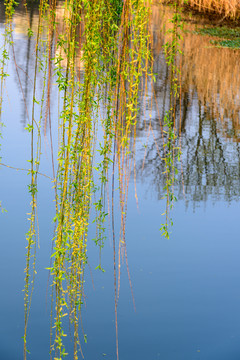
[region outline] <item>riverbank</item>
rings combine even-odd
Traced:
[[[182,8],[183,13],[190,13],[194,15],[204,15],[205,20],[212,23],[212,25],[229,24],[229,26],[239,26],[240,22],[240,3],[236,0],[186,0],[179,0],[179,4]],[[167,5],[168,4],[173,3],[173,1],[163,0],[162,3]]]

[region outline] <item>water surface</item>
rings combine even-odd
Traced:
[[[163,162],[157,153],[155,144],[162,145],[161,122],[169,102],[169,71],[165,63],[162,47],[166,39],[167,18],[172,15],[169,9],[154,5],[153,10],[153,29],[156,82],[148,95],[149,100],[155,90],[158,104],[153,104],[149,118],[150,109],[141,113],[137,127],[136,184],[139,203],[137,208],[135,197],[134,175],[130,183],[126,235],[129,263],[136,306],[136,313],[133,307],[126,267],[122,267],[119,307],[119,333],[120,359],[125,360],[226,360],[238,360],[240,355],[240,246],[238,230],[240,184],[239,119],[239,51],[210,47],[208,38],[189,32],[184,35],[183,54],[181,59],[182,73],[181,116],[179,103],[178,131],[182,154],[175,191],[178,200],[172,212],[173,224],[170,241],[163,238],[159,230],[165,205],[163,198],[164,190]],[[23,298],[26,234],[29,225],[27,220],[30,207],[30,197],[26,186],[30,181],[26,171],[18,171],[0,166],[1,183],[0,200],[8,212],[0,215],[1,253],[0,257],[2,294],[0,302],[0,358],[6,360],[22,360],[23,312]],[[87,344],[82,343],[85,358],[90,360],[115,359],[114,299],[112,247],[110,239],[105,242],[102,261],[105,273],[94,270],[98,263],[98,251],[91,239],[95,237],[94,226],[90,226],[88,254],[91,271],[87,267],[85,284],[86,306],[83,310],[83,321],[88,340]],[[37,274],[29,325],[29,359],[49,359],[49,343],[50,311],[47,269],[51,252],[51,239],[53,235],[54,195],[51,181],[39,175],[38,209],[40,236],[40,244],[37,250]],[[3,124],[1,146],[2,162],[13,167],[28,169],[30,154],[30,135],[24,128],[28,122],[26,109],[19,84],[15,63],[11,60],[8,67],[9,77],[6,84],[3,112]],[[34,7],[27,15],[20,6],[14,17],[14,46],[26,103],[30,113],[32,92],[34,39],[26,37],[29,20],[36,27],[37,11]],[[43,135],[41,171],[50,176],[52,171],[49,140]],[[54,121],[57,109],[57,90],[52,86],[52,116],[53,134],[57,133],[57,125]],[[193,31],[197,25],[187,22],[185,28]],[[71,336],[67,340],[67,349],[71,355]],[[1,33],[4,19],[1,2]],[[116,205],[115,219],[120,216]],[[53,140],[56,151],[57,134]]]

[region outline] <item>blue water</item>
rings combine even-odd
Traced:
[[[202,185],[209,196],[198,201],[189,191],[185,200],[181,195],[172,212],[173,223],[170,240],[164,239],[159,231],[165,204],[160,195],[156,166],[152,159],[149,173],[137,176],[138,209],[135,200],[133,178],[130,184],[129,192],[126,239],[129,265],[136,307],[135,312],[125,264],[122,268],[120,294],[118,310],[120,360],[236,360],[240,358],[240,269],[239,212],[240,208],[238,188],[234,188],[235,183],[230,181],[230,189],[235,196],[224,197],[225,192],[224,183],[220,185],[220,197],[212,199],[214,185],[206,185],[204,179],[199,185],[194,177],[189,186]],[[22,338],[24,330],[23,297],[26,240],[25,235],[28,230],[27,214],[30,210],[30,197],[27,190],[29,178],[26,172],[18,171],[0,166],[0,200],[7,212],[0,215],[0,230],[1,246],[0,261],[1,287],[0,310],[0,360],[19,360],[23,358],[23,343]],[[115,359],[114,291],[113,272],[113,251],[111,239],[107,239],[102,254],[102,263],[105,273],[94,270],[98,263],[98,251],[91,239],[95,237],[94,226],[90,226],[88,246],[88,254],[91,273],[87,266],[85,282],[86,307],[83,307],[83,318],[84,330],[87,335],[87,345],[80,334],[84,355],[87,360]],[[49,298],[48,273],[46,269],[49,265],[53,235],[54,197],[51,181],[39,175],[38,209],[40,236],[40,246],[37,250],[37,273],[28,330],[28,347],[30,351],[29,360],[49,359],[50,304]],[[11,61],[8,69],[10,76],[7,81],[4,101],[1,149],[2,162],[14,167],[27,169],[29,165],[27,161],[30,157],[30,135],[24,128],[23,120],[24,109],[13,63]],[[49,145],[43,136],[41,171],[51,176],[51,161]],[[28,39],[22,35],[16,34],[16,47],[23,52],[27,49]],[[71,355],[71,340],[69,335],[65,345]],[[232,143],[222,137],[223,144],[227,150]],[[119,220],[119,210],[116,205],[115,220]],[[192,110],[197,122],[197,111]],[[231,150],[227,151],[231,160]],[[237,145],[233,143],[234,152]],[[191,139],[190,133],[187,139]]]

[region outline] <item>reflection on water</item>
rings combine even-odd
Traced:
[[[174,220],[178,233],[177,241],[164,242],[159,240],[159,203],[152,200],[145,201],[142,218],[129,222],[128,227],[131,238],[129,245],[129,262],[133,269],[133,280],[137,309],[137,313],[132,313],[131,299],[119,300],[127,303],[120,308],[120,341],[122,360],[142,359],[153,360],[188,360],[199,359],[202,354],[204,360],[226,360],[239,353],[239,289],[239,269],[237,229],[237,206],[233,214],[227,215],[226,224],[233,220],[226,233],[224,222],[217,223],[224,211],[224,205],[220,206],[217,215],[208,214],[216,228],[207,230],[212,236],[206,237],[206,231],[201,232],[203,220],[206,227],[206,215],[198,214],[201,223],[198,230],[196,219],[191,213],[187,225],[181,217],[182,210],[180,201],[179,219]],[[178,198],[195,206],[200,202],[239,199],[240,189],[239,110],[239,90],[238,81],[239,71],[238,52],[227,49],[218,49],[210,47],[209,38],[187,32],[184,36],[181,63],[182,90],[181,99],[181,117],[178,103],[178,131],[182,155],[175,191]],[[28,200],[22,190],[28,181],[22,173],[16,180],[13,175],[5,172],[7,180],[2,180],[3,198],[11,216],[3,221],[1,231],[5,231],[2,243],[1,275],[8,269],[8,276],[2,283],[10,296],[2,296],[1,309],[5,326],[0,329],[2,342],[0,357],[11,360],[20,360],[22,328],[21,284],[24,254],[24,234],[19,242],[19,235],[27,231],[25,214],[28,210]],[[169,25],[167,20],[171,14],[169,8],[153,7],[153,31],[156,81],[153,85],[158,107],[153,101],[151,106],[152,93],[148,95],[151,110],[141,116],[137,131],[137,177],[157,191],[158,197],[162,197],[165,182],[162,144],[161,123],[169,104],[169,71],[165,63],[162,47],[165,41],[165,32]],[[88,351],[88,360],[99,359],[104,356],[108,360],[114,359],[114,331],[113,320],[111,276],[112,265],[108,263],[112,252],[106,247],[103,252],[106,274],[94,274],[97,279],[95,293],[87,299],[86,332],[90,334],[84,353]],[[34,67],[34,39],[25,36],[29,25],[36,27],[37,11],[35,6],[27,14],[24,7],[20,6],[14,17],[14,44],[18,70],[26,103],[31,102]],[[45,305],[42,294],[47,282],[44,277],[37,286],[35,299],[39,301],[32,315],[33,328],[39,331],[34,339],[32,359],[46,359],[48,355],[48,324],[43,326]],[[49,182],[39,196],[42,238],[41,251],[47,260],[50,252],[48,247],[51,234],[50,224],[52,217],[49,201],[51,197]],[[28,150],[21,152],[20,140],[27,142],[23,132],[20,137],[14,124],[7,134],[15,136],[8,149],[13,151],[12,160],[19,152],[19,157],[26,159]],[[27,121],[26,107],[22,99],[21,108],[22,130]],[[22,97],[15,65],[11,64],[15,83]],[[19,109],[10,95],[18,96],[10,88],[8,95],[17,115]],[[0,23],[4,21],[3,5],[0,1]],[[48,262],[40,260],[39,270],[49,266]],[[123,287],[127,284],[127,275],[120,285],[126,293],[130,292]],[[57,97],[56,87],[52,85],[52,100]],[[18,348],[12,345],[14,337],[19,338]],[[19,214],[19,206],[25,203],[24,214]],[[9,259],[15,261],[15,268],[9,269]],[[193,31],[195,26],[187,23],[184,28]],[[131,193],[129,208],[135,207],[135,199],[131,200]],[[12,119],[10,114],[6,122],[11,124]],[[151,125],[148,117],[148,113],[152,114]],[[217,247],[214,241],[215,232],[217,237]],[[12,329],[12,325],[17,327],[16,334]],[[61,7],[57,16],[61,20]],[[15,288],[20,289],[16,298]],[[1,167],[1,175],[7,170]],[[86,281],[86,293],[90,292]],[[37,83],[42,85],[40,75]],[[161,157],[156,150],[157,143]],[[5,311],[11,304],[11,311]],[[15,226],[18,234],[13,232]]]
[[[175,186],[175,192],[179,200],[184,197],[187,203],[191,201],[194,203],[200,201],[206,201],[209,196],[215,201],[219,199],[229,201],[239,199],[240,191],[240,152],[239,143],[227,141],[221,133],[222,128],[219,129],[218,123],[211,113],[211,109],[202,104],[197,98],[192,98],[191,103],[184,115],[181,129],[180,142],[182,155],[180,164],[178,164],[178,180]],[[144,179],[150,180],[154,183],[159,195],[159,200],[163,195],[163,189],[165,180],[162,174],[164,170],[164,164],[156,150],[155,141],[157,142],[159,149],[162,149],[162,143],[161,130],[158,118],[152,118],[152,127],[154,130],[154,135],[149,137],[147,150],[142,149],[142,153],[144,157],[144,168],[142,169],[142,160],[139,161],[139,175]],[[146,131],[139,130],[140,136],[144,134],[143,139],[146,135]],[[164,157],[163,151],[161,154]]]
[[[181,148],[182,155],[181,162],[177,165],[179,170],[175,190],[178,199],[184,198],[187,205],[190,200],[195,204],[200,201],[206,201],[209,197],[214,201],[222,199],[229,201],[239,199],[240,191],[240,160],[239,143],[240,139],[239,108],[240,104],[239,99],[240,94],[239,83],[240,64],[239,60],[240,52],[227,49],[221,49],[211,46],[210,37],[193,34],[196,26],[185,22],[183,38],[181,43],[182,55],[178,62],[181,70],[181,82],[182,88],[178,108],[177,124],[179,139],[178,144]],[[152,102],[152,116],[151,121],[144,115],[138,125],[139,144],[137,159],[138,176],[153,183],[158,193],[159,199],[163,197],[165,181],[164,175],[163,144],[161,128],[162,122],[169,105],[170,73],[165,61],[162,46],[169,39],[165,32],[170,28],[169,20],[172,15],[171,9],[155,5],[153,9],[153,22],[152,26],[155,58],[154,71],[157,75],[156,81],[153,85],[153,92],[149,95],[150,99],[156,97],[156,102]]]
[[[189,106],[192,98],[196,95],[202,104],[206,105],[214,118],[222,121],[222,129],[224,136],[229,137],[235,141],[240,141],[239,128],[240,126],[239,122],[240,98],[239,79],[240,67],[239,58],[240,54],[238,50],[234,50],[226,48],[217,48],[210,44],[211,36],[202,36],[194,33],[197,28],[202,26],[200,21],[196,24],[191,22],[185,22],[181,49],[183,54],[180,64],[183,96],[188,96]],[[168,7],[153,6],[153,19],[154,51],[155,55],[160,61],[156,60],[155,64],[156,72],[159,73],[164,66],[164,62],[161,61],[162,53],[161,49],[166,37],[165,32],[170,27],[169,20],[173,14]],[[159,82],[164,81],[163,77],[160,77]],[[183,18],[187,21],[187,14]]]
[[[186,202],[206,201],[209,195],[213,200],[222,199],[229,201],[233,199],[238,199],[240,192],[240,175],[239,156],[240,128],[239,119],[240,101],[239,77],[240,71],[239,52],[227,48],[221,49],[211,46],[209,36],[203,36],[193,33],[198,25],[185,21],[183,39],[181,43],[182,55],[179,61],[182,88],[181,97],[181,116],[179,102],[178,107],[179,111],[177,127],[182,154],[181,164],[178,164],[179,173],[175,191],[178,199],[185,198]],[[139,150],[137,156],[137,175],[154,183],[160,199],[162,197],[165,180],[163,174],[164,164],[157,151],[155,145],[157,141],[159,152],[163,151],[162,145],[161,122],[169,106],[169,70],[166,65],[162,47],[169,37],[166,33],[170,26],[169,20],[173,14],[170,8],[154,4],[153,8],[152,21],[152,30],[155,62],[153,72],[157,74],[156,81],[153,85],[157,104],[152,100],[152,109],[151,128],[154,130],[149,132],[149,119],[140,120],[137,131],[139,140]],[[33,54],[35,45],[34,38],[26,35],[29,27],[36,31],[38,17],[36,3],[32,5],[27,13],[23,5],[19,6],[13,19],[14,27],[14,46],[17,63],[15,70],[15,80],[21,94],[17,71],[20,79],[25,101],[22,100],[22,122],[24,127],[27,121],[27,114],[26,105],[31,97],[34,60]],[[57,20],[59,31],[63,29],[61,18],[65,15],[61,3],[57,9]],[[57,97],[56,87],[52,86],[52,99]],[[1,3],[1,24],[4,20],[3,3]],[[39,75],[39,88],[42,88],[42,79]],[[143,158],[144,166],[142,170]]]
[[[39,4],[35,2],[29,2],[27,10],[23,3],[20,3],[15,12],[13,18],[13,31],[14,49],[15,61],[13,65],[14,69],[14,77],[18,88],[22,103],[22,109],[21,120],[24,129],[29,119],[28,118],[29,110],[26,108],[31,104],[32,98],[33,84],[35,61],[35,53],[36,39],[38,27],[38,8]],[[66,19],[66,12],[64,8],[64,4],[61,0],[56,8],[56,27],[52,42],[52,52],[58,53],[55,47],[59,34],[65,33],[64,15]],[[47,75],[39,72],[37,76],[38,91],[37,96],[41,98],[43,89],[48,88],[47,80]],[[50,94],[47,95],[51,98],[52,105],[56,104],[57,94],[57,87],[50,84]],[[83,64],[80,59],[82,54],[80,47],[79,51],[76,55],[78,65],[77,74],[79,78],[83,68]],[[3,26],[5,19],[3,2],[0,2],[0,25]],[[47,38],[47,19],[43,23],[43,32],[42,39]],[[67,61],[66,54],[61,54],[62,60],[61,65],[66,68]],[[28,29],[33,30],[33,36],[28,36]],[[46,44],[42,44],[40,47],[40,53],[43,46],[42,52],[43,54]],[[10,48],[10,57],[13,58],[13,50]],[[48,64],[51,68],[51,74],[53,71],[53,64]],[[43,55],[41,59],[42,62],[46,61]],[[79,31],[83,31],[83,29],[79,29]],[[44,108],[44,112],[48,111]]]

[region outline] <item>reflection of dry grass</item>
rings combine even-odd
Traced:
[[[183,90],[188,92],[192,89],[196,89],[200,100],[205,104],[211,107],[214,115],[222,120],[231,119],[233,127],[238,133],[240,129],[239,119],[240,109],[240,99],[239,78],[240,68],[239,59],[240,55],[239,51],[234,51],[226,48],[222,49],[210,46],[208,37],[204,37],[189,33],[184,36],[183,54],[184,53],[182,68],[182,74]]]
[[[22,35],[27,38],[28,30],[31,26],[31,28],[35,36],[37,34],[38,22],[38,14],[37,12],[32,15],[32,22],[30,27],[30,21],[29,16],[25,13],[27,12],[15,12],[13,19],[14,33],[17,35]]]
[[[191,24],[185,24],[184,28],[189,31],[183,34],[182,49],[183,55],[181,59],[181,67],[182,89],[189,97],[196,92],[201,103],[209,107],[214,117],[221,120],[229,137],[229,130],[231,129],[231,135],[237,142],[240,137],[238,135],[240,132],[240,92],[239,84],[240,64],[240,51],[226,48],[216,48],[210,44],[211,37],[194,34],[195,26]],[[159,51],[163,41],[160,37],[164,36],[163,29],[167,30],[171,26],[168,20],[172,17],[172,10],[165,6],[163,8],[159,5],[153,6],[152,28],[154,31],[155,48]]]

